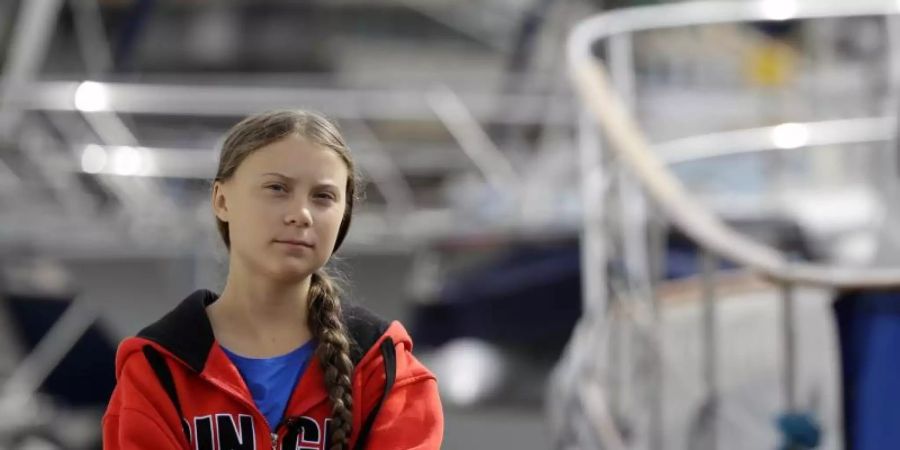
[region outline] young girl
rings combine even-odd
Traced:
[[[220,235],[229,251],[229,271],[222,295],[199,289],[168,314],[119,346],[116,365],[118,383],[103,420],[104,449],[183,449],[206,450],[299,449],[439,449],[442,440],[443,420],[435,377],[411,355],[412,341],[399,322],[386,323],[361,307],[340,301],[339,291],[322,268],[344,239],[351,222],[357,179],[349,150],[335,127],[319,115],[296,111],[275,111],[251,117],[234,126],[224,142],[211,197]]]

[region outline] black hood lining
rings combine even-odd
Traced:
[[[156,322],[140,331],[137,336],[155,342],[189,365],[195,372],[199,373],[203,371],[208,355],[215,340],[210,322],[204,308],[218,299],[218,295],[208,290],[202,289],[196,291],[183,300],[177,307]]]
[[[197,373],[202,373],[215,339],[205,308],[218,299],[218,294],[205,289],[200,289],[187,296],[177,307],[157,321],[139,332],[138,337],[145,338],[158,344],[186,363]],[[342,319],[351,338],[350,355],[352,363],[356,366],[365,355],[386,332],[390,323],[362,306],[346,301],[342,301]]]

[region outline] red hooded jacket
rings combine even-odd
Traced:
[[[317,358],[313,357],[289,400],[284,421],[273,431],[255,405],[250,392],[237,369],[215,341],[204,307],[218,299],[215,293],[199,289],[168,314],[119,346],[116,359],[117,384],[103,419],[103,446],[104,450],[173,449],[211,450],[289,449],[330,449],[331,404],[327,397],[322,369]],[[352,338],[351,357],[355,364],[352,380],[353,392],[353,429],[349,449],[440,449],[443,431],[443,419],[435,376],[411,355],[412,341],[400,322],[387,323],[359,306],[345,304],[343,318]],[[364,428],[367,436],[360,442],[360,433]]]

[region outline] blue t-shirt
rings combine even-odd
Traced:
[[[223,350],[240,372],[251,393],[256,405],[266,418],[270,427],[274,429],[280,422],[292,393],[298,381],[305,370],[316,347],[313,339],[287,354],[269,358],[249,358],[234,353],[222,347]]]

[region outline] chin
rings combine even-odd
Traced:
[[[269,275],[273,280],[284,283],[289,283],[300,282],[312,274],[316,270],[313,268],[302,268],[294,266],[281,266],[269,271]]]
[[[273,258],[268,263],[268,268],[267,272],[275,279],[281,282],[298,282],[303,280],[308,277],[322,266],[311,259],[304,258],[300,259],[289,258],[285,259]]]

